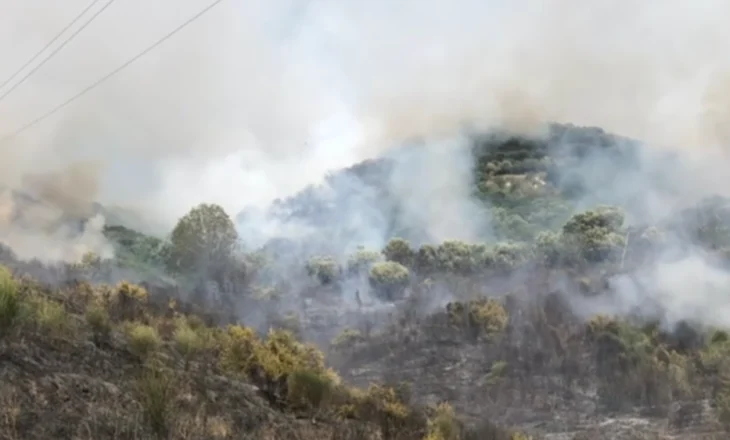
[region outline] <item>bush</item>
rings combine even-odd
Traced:
[[[269,378],[275,380],[297,370],[304,370],[325,371],[324,356],[316,347],[298,342],[294,337],[292,333],[284,330],[273,329],[269,331],[266,341],[262,344],[254,346],[254,354],[256,362],[261,366]]]
[[[689,381],[690,360],[676,352],[668,349],[661,342],[655,326],[637,327],[626,322],[601,316],[597,316],[588,323],[587,333],[594,346],[596,369],[599,381],[598,395],[602,404],[614,411],[637,405],[646,406],[663,413],[671,402],[688,397],[691,391]]]
[[[400,264],[406,267],[411,267],[414,265],[416,254],[407,241],[401,238],[392,238],[382,251],[382,253],[388,261],[392,261]]]
[[[21,305],[16,282],[12,278],[10,271],[4,267],[0,265],[0,336],[8,332],[14,325],[17,321],[20,315]]]
[[[245,376],[256,384],[266,395],[275,400],[285,400],[290,404],[300,409],[314,409],[321,406],[333,389],[340,384],[340,378],[330,369],[325,367],[323,354],[314,346],[297,341],[291,332],[278,329],[270,330],[266,340],[260,340],[252,329],[239,326],[230,326],[221,340],[220,364],[224,371]]]
[[[381,255],[377,252],[361,249],[348,258],[347,267],[348,274],[353,276],[356,275],[367,274],[373,264],[374,264],[381,260]]]
[[[128,330],[128,338],[129,348],[132,353],[141,359],[145,359],[158,350],[162,344],[161,338],[155,328],[147,325],[139,324],[132,324]]]
[[[437,254],[438,268],[441,271],[463,275],[470,275],[479,269],[482,265],[486,248],[485,246],[473,245],[460,241],[444,241],[437,249]]]
[[[175,343],[175,348],[183,358],[185,363],[185,370],[188,370],[190,361],[194,359],[199,353],[205,349],[206,343],[205,339],[201,334],[199,330],[195,330],[185,323],[178,323],[173,336]]]
[[[220,338],[221,347],[219,357],[221,368],[228,373],[239,375],[248,375],[251,373],[254,360],[254,349],[259,346],[260,342],[256,334],[251,328],[236,325],[234,326],[229,326],[224,334]]]
[[[407,287],[410,279],[410,275],[408,269],[399,263],[389,261],[377,263],[370,269],[369,280],[370,285],[374,290],[376,295],[382,299],[390,301],[402,298],[406,287]]]
[[[296,370],[288,374],[287,381],[287,398],[290,405],[295,409],[312,410],[317,410],[323,407],[330,397],[336,384],[330,375],[315,371],[309,370]]]
[[[484,298],[465,302],[453,302],[448,304],[446,308],[450,322],[455,326],[464,328],[472,332],[476,336],[491,337],[502,332],[507,326],[509,317],[507,311],[501,303],[494,299],[489,299]]]
[[[551,232],[543,231],[538,234],[536,240],[534,247],[536,256],[539,262],[551,268],[556,266],[560,262],[562,251],[560,237],[558,234]]]
[[[457,418],[453,407],[447,403],[443,403],[438,405],[434,412],[433,417],[428,422],[428,433],[424,440],[459,440],[461,437],[461,429],[460,422]]]
[[[138,380],[136,389],[139,401],[142,407],[145,418],[152,430],[159,439],[167,438],[170,430],[170,414],[173,402],[177,393],[178,384],[174,377],[171,373],[158,369],[150,369],[145,372],[142,377]]]
[[[316,257],[311,259],[307,262],[306,269],[309,276],[314,278],[323,285],[331,284],[333,282],[340,276],[340,268],[336,261],[330,257]]]
[[[86,321],[92,331],[93,337],[97,344],[108,341],[112,328],[111,320],[107,309],[101,306],[95,305],[88,309],[85,316]]]
[[[415,264],[417,272],[427,275],[436,272],[439,268],[438,253],[437,248],[431,245],[424,245],[417,251],[415,258]]]
[[[563,239],[573,259],[577,263],[587,262],[592,263],[598,263],[618,258],[625,243],[622,228],[624,221],[624,215],[622,211],[611,207],[600,207],[596,209],[576,214],[567,221],[563,227]]]
[[[398,438],[399,433],[409,433],[422,430],[425,424],[416,419],[416,415],[411,410],[399,397],[394,388],[373,384],[368,389],[366,393],[362,396],[356,395],[355,413],[358,419],[370,421],[375,423],[379,426],[384,438]]]
[[[54,337],[61,336],[69,336],[74,332],[75,327],[71,318],[67,313],[63,305],[57,302],[44,298],[39,297],[32,300],[33,312],[33,319],[36,326],[41,330]]]
[[[109,308],[110,314],[115,320],[139,321],[145,319],[149,294],[143,287],[124,281],[119,283],[113,291],[107,293],[106,303]]]

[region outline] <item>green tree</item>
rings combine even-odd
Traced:
[[[348,258],[347,267],[348,274],[352,275],[367,274],[373,264],[381,260],[381,256],[378,252],[365,250],[366,249],[361,248]]]
[[[474,273],[480,266],[482,262],[486,247],[482,245],[473,245],[462,241],[450,240],[442,243],[437,249],[437,254],[439,269],[445,272],[451,272],[463,275],[468,275]]]
[[[393,261],[410,268],[414,263],[416,254],[407,240],[400,238],[392,238],[381,252],[385,256],[386,260]]]
[[[548,267],[556,267],[560,261],[562,252],[562,244],[560,235],[550,231],[542,231],[537,235],[534,246],[535,255],[539,262],[546,265]]]
[[[410,274],[407,268],[398,263],[390,261],[376,263],[372,266],[369,276],[369,283],[376,295],[386,300],[393,300],[401,298],[409,282]]]
[[[579,213],[571,217],[563,227],[563,237],[566,244],[572,249],[571,253],[583,261],[595,263],[617,258],[624,244],[624,235],[623,226],[625,217],[623,212],[619,209],[614,207],[598,207],[598,208]]]
[[[306,264],[306,270],[308,275],[314,278],[323,285],[331,284],[339,278],[341,273],[341,268],[337,262],[331,257],[317,256],[309,259]]]
[[[233,222],[223,208],[215,204],[200,204],[179,220],[171,235],[171,248],[168,265],[171,270],[180,273],[196,272],[230,263],[238,240],[238,236]]]

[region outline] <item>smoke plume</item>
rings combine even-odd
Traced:
[[[696,1],[691,8],[679,0],[569,2],[564,0],[458,0],[454,1],[256,0],[244,2],[226,1],[135,64],[44,121],[0,143],[0,185],[39,201],[42,208],[20,207],[16,193],[6,192],[0,205],[0,236],[25,255],[59,258],[80,243],[90,250],[106,246],[98,230],[104,219],[93,209],[93,202],[137,212],[148,230],[166,232],[190,207],[204,201],[218,203],[233,215],[250,206],[241,227],[244,237],[306,234],[310,226],[273,219],[256,211],[313,183],[336,199],[359,181],[345,177],[327,178],[330,171],[383,155],[395,161],[386,183],[394,206],[400,206],[400,220],[424,231],[423,241],[479,238],[490,230],[490,217],[472,200],[469,171],[472,158],[459,134],[465,130],[505,129],[542,137],[547,120],[595,126],[645,141],[648,147],[625,178],[610,180],[617,166],[598,153],[573,171],[587,178],[590,191],[581,205],[588,207],[602,201],[629,203],[632,218],[660,217],[705,193],[728,191],[726,145],[730,138],[730,57],[730,32],[723,19],[730,14],[730,4],[717,0]],[[178,0],[173,7],[138,0],[114,3],[58,55],[0,103],[0,135],[13,132],[109,72],[206,5],[204,0]],[[86,0],[58,2],[1,0],[0,45],[5,55],[0,78],[8,77],[86,5]],[[382,201],[381,194],[366,194],[343,210],[329,213],[354,234],[349,240],[375,248],[396,231],[373,207]],[[68,231],[68,220],[98,216],[81,227],[83,239]],[[659,156],[670,149],[678,154],[678,165],[669,166]],[[688,262],[687,277],[698,272],[698,262]],[[394,148],[412,141],[414,150]]]

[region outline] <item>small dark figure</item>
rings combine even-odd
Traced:
[[[363,304],[360,296],[359,289],[357,289],[355,293],[355,298],[358,305],[358,308],[362,308]]]

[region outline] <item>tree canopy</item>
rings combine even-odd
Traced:
[[[230,258],[233,254],[238,241],[238,235],[232,220],[221,206],[214,204],[200,204],[179,220],[172,232],[170,239],[172,245],[168,264],[168,268],[178,273],[196,271],[220,264]]]

